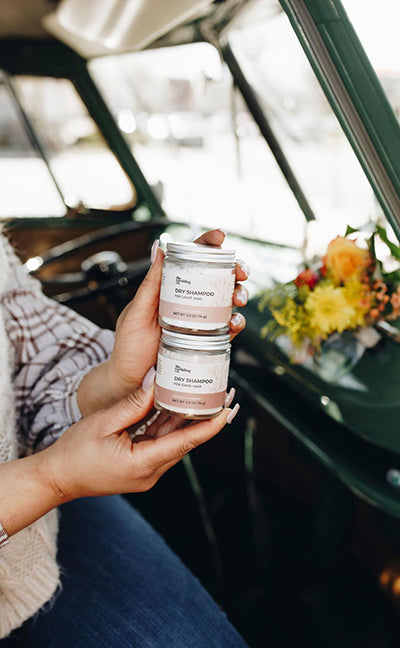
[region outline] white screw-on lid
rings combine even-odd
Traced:
[[[230,333],[214,335],[193,335],[185,333],[180,333],[163,329],[161,336],[161,341],[167,345],[173,346],[179,348],[197,351],[211,351],[220,350],[224,351],[230,348]]]
[[[223,263],[234,263],[235,260],[236,250],[193,243],[169,242],[167,244],[167,256],[173,258],[184,260],[188,260],[200,262]]]

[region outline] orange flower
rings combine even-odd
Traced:
[[[376,291],[381,291],[385,292],[387,291],[387,287],[385,283],[380,279],[379,279],[375,281],[373,285],[373,289]]]
[[[331,241],[328,247],[325,260],[328,274],[338,284],[346,281],[351,278],[355,278],[360,279],[370,264],[371,258],[368,251],[358,247],[355,242],[340,236],[338,236]]]

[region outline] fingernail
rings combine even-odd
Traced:
[[[218,228],[218,231],[222,232],[225,238],[227,236],[227,232],[226,230],[222,228]]]
[[[148,371],[144,377],[142,384],[142,387],[145,392],[149,391],[153,385],[155,380],[156,371],[154,366],[152,366]]]
[[[159,239],[156,239],[153,243],[151,250],[150,259],[151,257],[151,262],[153,265],[157,257],[157,251],[159,247]]]
[[[242,326],[244,317],[239,313],[234,313],[230,321],[231,326],[235,327],[233,328],[238,328]]]
[[[233,400],[236,392],[235,388],[232,387],[226,397],[225,402],[225,407],[229,407]]]
[[[233,420],[237,414],[240,408],[240,407],[239,403],[236,403],[236,404],[232,410],[229,414],[226,419],[226,423],[230,424]]]
[[[240,267],[243,272],[246,276],[247,277],[249,276],[251,271],[249,266],[248,265],[248,264],[241,260],[238,260],[237,263]]]
[[[235,300],[240,302],[240,304],[245,305],[247,304],[248,298],[248,294],[245,288],[239,288],[235,293]]]

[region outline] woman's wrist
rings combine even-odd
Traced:
[[[58,478],[59,472],[57,465],[57,461],[53,461],[55,451],[53,445],[29,458],[34,462],[34,465],[37,475],[38,488],[45,494],[45,499],[52,505],[51,508],[57,507],[71,499],[68,493]]]
[[[45,451],[35,455],[9,462],[0,465],[0,506],[1,522],[7,534],[11,536],[29,525],[63,502],[62,494],[53,487],[47,477]]]

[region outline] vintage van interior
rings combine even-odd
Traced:
[[[393,242],[400,234],[400,62],[395,31],[400,12],[394,0],[383,0],[378,11],[372,1],[341,0],[145,0],[3,0],[0,11],[0,217],[26,267],[42,281],[45,292],[105,327],[113,328],[119,312],[132,296],[149,267],[149,250],[154,238],[192,240],[204,229],[222,227],[228,231],[228,242],[251,267],[246,330],[235,340],[231,376],[243,408],[233,426],[171,470],[151,492],[130,497],[218,600],[252,647],[289,646],[388,648],[398,643],[400,603],[400,354],[396,324],[380,332],[381,340],[340,377],[316,363],[292,364],[281,347],[260,337],[266,315],[258,310],[259,291],[294,278],[305,254],[321,253],[331,238],[371,221],[384,223]]]

